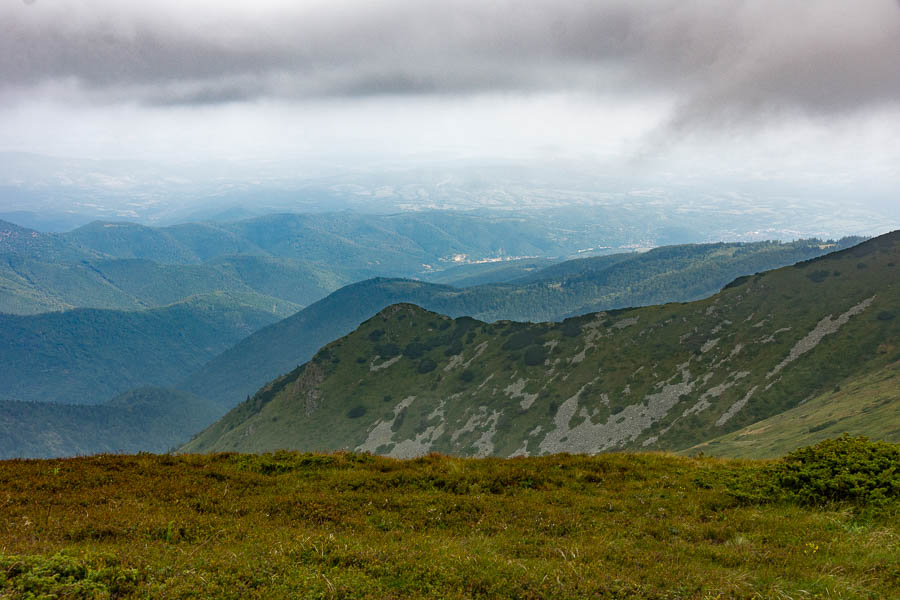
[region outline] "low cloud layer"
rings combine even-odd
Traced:
[[[900,104],[900,5],[894,0],[851,2],[844,0],[771,0],[712,2],[693,0],[544,2],[519,0],[424,2],[420,0],[329,2],[184,3],[170,0],[148,3],[101,0],[6,1],[0,8],[0,102],[11,105],[46,97],[64,101],[162,106],[227,104],[266,99],[293,101],[328,98],[447,96],[506,93],[568,93],[620,98],[662,97],[674,105],[670,129],[765,119],[774,114],[843,115]]]

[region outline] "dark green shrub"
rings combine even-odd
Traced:
[[[428,373],[432,371],[437,367],[436,363],[432,360],[428,358],[425,358],[420,361],[417,369],[418,373],[423,374]]]
[[[463,345],[461,339],[454,339],[450,344],[446,350],[444,351],[444,355],[449,357],[450,356],[456,355],[461,353],[463,349]]]
[[[533,366],[542,365],[546,359],[546,352],[544,346],[532,345],[527,348],[524,353],[524,361],[526,365]]]
[[[818,270],[806,275],[810,280],[816,283],[820,283],[824,281],[830,274],[827,270]]]
[[[475,373],[470,369],[464,369],[459,375],[460,380],[467,383],[472,381],[475,377]]]
[[[367,411],[366,407],[362,405],[357,405],[353,407],[346,413],[348,418],[353,419],[359,418],[365,415]]]
[[[531,329],[525,329],[511,334],[502,346],[502,349],[512,351],[519,350],[524,348],[533,344],[542,343],[543,339]]]
[[[396,344],[390,343],[386,343],[384,344],[379,344],[375,346],[375,350],[378,355],[383,358],[389,358],[400,354],[400,348]]]
[[[560,326],[562,330],[563,335],[567,337],[577,337],[581,332],[581,328],[580,319],[575,318],[571,318],[564,321]]]
[[[814,433],[825,429],[837,423],[837,420],[831,419],[817,425],[808,427],[808,433]]]
[[[852,437],[845,434],[839,438],[823,441],[813,446],[802,448],[790,453],[773,468],[775,483],[787,496],[802,503],[815,505],[838,501],[845,501],[880,506],[900,500],[900,445],[881,442],[874,442],[865,437]]]
[[[423,343],[417,341],[413,341],[408,344],[403,350],[403,355],[407,357],[412,359],[416,359],[422,356],[427,349]]]
[[[138,570],[122,567],[116,557],[101,554],[88,559],[82,559],[58,553],[51,556],[0,555],[0,598],[65,598],[78,599],[113,598],[128,595],[133,592],[139,580]]]

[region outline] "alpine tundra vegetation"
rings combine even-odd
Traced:
[[[846,437],[795,452],[776,462],[681,457],[656,453],[609,453],[591,457],[567,454],[513,459],[469,459],[432,455],[406,461],[355,453],[317,454],[104,455],[70,459],[0,462],[0,597],[7,598],[635,598],[654,599],[691,598],[895,598],[900,596],[900,482],[895,468],[900,455],[897,445]]]

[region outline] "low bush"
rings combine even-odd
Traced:
[[[428,358],[424,358],[419,362],[417,370],[419,374],[424,374],[428,373],[432,371],[437,367],[436,362]]]
[[[0,555],[0,597],[88,599],[92,600],[114,598],[132,592],[138,582],[138,572],[133,569],[122,568],[114,557],[101,556],[89,561],[58,553],[50,556],[12,556]]]
[[[883,442],[874,442],[865,437],[853,437],[846,434],[839,438],[822,441],[816,445],[799,449],[787,455],[773,467],[774,480],[777,486],[786,496],[803,504],[819,505],[831,502],[843,501],[880,506],[900,501],[900,445]]]
[[[359,418],[365,415],[367,411],[366,407],[362,405],[356,405],[347,412],[347,417],[351,419]]]
[[[542,346],[532,345],[527,348],[524,353],[524,361],[527,366],[533,366],[542,365],[546,359],[546,351]]]

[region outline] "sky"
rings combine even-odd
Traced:
[[[0,152],[23,152],[84,158],[127,158],[172,161],[211,160],[311,160],[360,163],[413,160],[576,160],[627,173],[678,172],[709,179],[789,180],[792,185],[858,184],[884,198],[900,188],[900,15],[898,0],[733,0],[714,2],[699,0],[443,0],[256,0],[243,2],[196,0],[7,0],[0,5]]]

